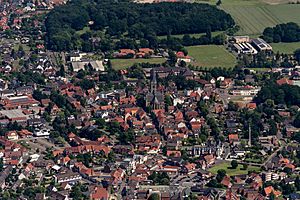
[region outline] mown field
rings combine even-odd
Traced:
[[[222,8],[229,13],[230,13],[236,22],[241,28],[238,34],[245,34],[254,35],[262,33],[265,28],[274,26],[281,23],[294,22],[300,24],[300,14],[295,14],[300,12],[300,4],[294,4],[272,5],[264,5],[258,4],[256,5],[249,5],[245,6],[243,5],[239,6],[227,5],[223,5]]]
[[[237,168],[232,170],[230,162],[224,162],[215,165],[211,168],[207,170],[214,174],[217,174],[217,171],[221,169],[223,169],[225,170],[227,175],[232,176],[246,174],[248,174],[248,171],[255,171],[259,172],[260,171],[260,167],[248,166],[247,170],[243,169],[243,166],[239,164]]]
[[[272,48],[273,46],[273,50],[275,53],[278,52],[288,54],[293,54],[296,49],[300,49],[300,42],[295,42],[291,43],[271,43]]]
[[[221,67],[232,68],[235,66],[236,60],[234,56],[226,50],[224,46],[210,45],[203,45],[199,46],[195,46],[185,47],[188,51],[188,55],[195,59],[191,64],[198,66],[210,68],[211,67]]]
[[[165,58],[152,58],[150,59],[111,59],[112,67],[117,70],[124,69],[125,69],[134,65],[134,64],[145,63],[156,64],[160,64],[166,61]]]
[[[300,24],[300,4],[287,4],[290,2],[295,2],[295,0],[223,0],[220,8],[231,14],[234,19],[241,29],[237,34],[241,35],[244,34],[257,36],[263,32],[264,28],[277,25],[281,23],[294,22]],[[214,0],[195,0],[195,2],[204,3],[214,4],[217,2]]]

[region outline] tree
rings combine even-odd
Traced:
[[[226,171],[223,169],[221,169],[217,171],[217,173],[216,180],[220,183],[226,175]]]
[[[228,111],[237,111],[238,109],[238,105],[232,101],[229,101],[228,106]]]
[[[48,96],[44,94],[39,90],[34,90],[33,93],[33,98],[37,100],[38,101],[42,101],[40,100],[44,99],[48,98]]]
[[[165,103],[166,107],[173,105],[172,100],[170,96],[171,95],[165,95]]]
[[[212,38],[211,27],[209,26],[206,31],[206,36],[209,40],[210,42]]]
[[[294,56],[298,63],[300,63],[300,49],[298,49],[294,51]]]
[[[298,128],[300,128],[300,111],[296,116],[293,122],[294,126]]]
[[[274,193],[272,191],[269,198],[269,200],[275,200],[276,197]]]
[[[243,169],[246,170],[247,170],[248,166],[247,164],[243,164]]]
[[[4,171],[3,170],[3,158],[0,158],[0,172]]]
[[[297,191],[300,191],[300,179],[298,175],[297,178],[295,180],[295,186]]]
[[[231,162],[231,166],[234,170],[235,169],[238,167],[238,162],[236,160],[232,160]]]
[[[155,193],[152,193],[148,199],[149,200],[160,200],[160,198],[159,194]]]
[[[216,4],[218,6],[220,6],[222,3],[222,1],[220,0],[218,0]]]

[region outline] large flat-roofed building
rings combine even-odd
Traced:
[[[258,52],[251,44],[247,42],[242,42],[244,43],[237,43],[233,44],[233,46],[236,52],[240,54],[240,53],[245,54],[250,54],[254,55],[258,53]]]
[[[30,96],[29,95],[26,95],[22,96],[15,96],[11,97],[3,98],[0,103],[3,107],[4,109],[9,110],[15,109],[28,107],[31,106],[38,106],[39,102],[34,99]]]
[[[90,67],[91,67],[97,71],[103,71],[101,72],[105,71],[104,64],[103,66],[103,61],[97,60],[95,61],[79,61],[73,62],[71,63],[73,68],[73,71],[76,72],[80,71],[81,70],[85,70],[85,66]]]
[[[238,44],[241,43],[245,43],[246,41],[246,43],[250,42],[250,40],[249,36],[236,36],[234,37],[233,38],[234,42]]]
[[[18,124],[25,125],[27,124],[27,120],[29,119],[29,116],[24,114],[23,111],[24,110],[18,109],[15,109],[11,110],[1,110],[0,113],[0,117],[3,117],[7,119],[11,122],[17,122]]]
[[[272,49],[271,44],[270,46],[267,42],[260,38],[256,38],[258,39],[253,39],[251,42],[254,47],[259,51],[272,51]]]

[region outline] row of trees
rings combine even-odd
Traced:
[[[270,27],[266,28],[263,32],[263,38],[268,42],[276,42],[274,43],[283,42],[296,42],[300,41],[300,28],[298,24],[291,22],[289,23],[283,24],[279,24],[274,27]]]
[[[153,43],[152,39],[159,35],[203,33],[213,31],[223,31],[233,27],[235,23],[231,16],[218,8],[207,4],[173,3],[145,4],[137,4],[124,0],[113,2],[109,0],[96,1],[96,5],[94,1],[75,0],[70,2],[64,6],[57,7],[48,14],[45,24],[47,32],[46,40],[49,48],[55,50],[66,50],[73,49],[79,46],[89,46],[89,42],[88,37],[77,40],[76,32],[89,25],[91,30],[95,31],[99,30],[105,32],[106,35],[119,37],[126,35],[126,37],[137,39],[147,39],[149,43]],[[216,42],[221,38],[215,38]],[[83,44],[78,44],[79,41]]]

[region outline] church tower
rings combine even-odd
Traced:
[[[151,72],[150,90],[146,96],[146,106],[151,106],[153,110],[154,109],[164,109],[164,96],[161,92],[157,91],[157,84],[158,86],[157,79],[157,75],[155,70],[153,68]]]
[[[151,79],[151,84],[150,82],[151,86],[151,90],[150,90],[153,95],[155,95],[155,94],[157,90],[157,83],[156,74],[155,70],[152,70]]]

